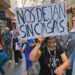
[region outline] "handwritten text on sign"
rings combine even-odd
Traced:
[[[33,7],[19,8],[16,9],[17,22],[18,28],[20,32],[20,36],[23,38],[29,39],[32,38],[36,38],[37,36],[38,35],[42,33],[44,36],[58,35],[65,34],[67,33],[67,29],[66,14],[65,7],[65,3],[59,3],[61,4],[57,3],[59,4],[51,4],[39,6]]]

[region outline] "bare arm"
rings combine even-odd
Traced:
[[[33,49],[30,54],[30,60],[34,62],[35,61],[36,61],[40,58],[41,54],[40,47],[42,45],[37,43],[35,47]]]
[[[25,53],[26,49],[26,44],[24,44],[21,51],[23,53]]]
[[[41,54],[40,47],[42,43],[42,42],[44,39],[44,37],[43,36],[39,36],[38,39],[38,43],[37,41],[36,45],[32,50],[30,54],[30,60],[32,61],[36,61],[40,58]]]
[[[65,51],[61,56],[63,63],[63,64],[58,67],[55,71],[56,74],[58,75],[62,75],[65,69],[67,69],[69,65],[69,61],[65,53]]]
[[[68,68],[69,64],[69,61],[65,53],[65,51],[61,56],[63,63],[62,65],[61,65],[64,70]]]

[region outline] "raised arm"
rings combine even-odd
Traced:
[[[40,47],[44,39],[45,39],[44,36],[40,35],[38,38],[38,40],[35,46],[32,50],[30,54],[30,60],[34,62],[35,61],[36,61],[40,58],[41,54]]]
[[[65,70],[66,69],[67,69],[69,65],[69,61],[65,53],[65,52],[61,54],[61,59],[62,57],[63,64],[58,67],[55,71],[56,75],[62,75]]]

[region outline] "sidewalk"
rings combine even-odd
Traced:
[[[14,60],[13,60],[12,64],[10,64],[6,63],[3,67],[5,71],[5,75],[24,75],[25,67],[25,63],[24,56],[22,62],[22,63],[18,65],[15,65]],[[0,75],[1,75],[1,74],[0,73]]]

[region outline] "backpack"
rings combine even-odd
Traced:
[[[12,37],[11,33],[8,33],[4,32],[3,37],[3,39],[4,45],[8,45],[12,43],[11,42]]]

